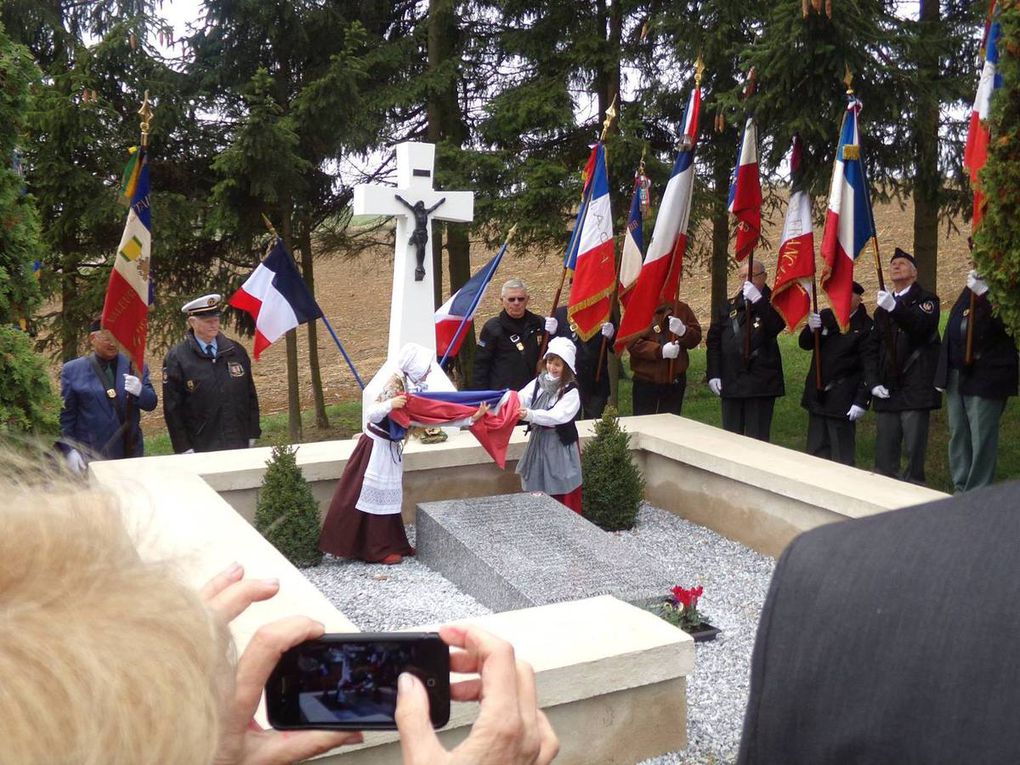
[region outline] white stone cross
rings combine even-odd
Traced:
[[[473,193],[466,191],[439,191],[433,188],[433,173],[435,148],[433,144],[406,142],[396,145],[397,171],[397,187],[361,184],[354,187],[353,215],[383,215],[396,217],[394,273],[392,293],[387,358],[395,359],[401,347],[408,342],[414,342],[436,351],[434,323],[434,279],[431,255],[431,219],[469,223],[473,218]],[[418,249],[424,248],[424,274],[419,270]],[[417,214],[409,207],[421,202]],[[415,223],[417,217],[425,224],[423,229]]]

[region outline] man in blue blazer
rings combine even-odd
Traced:
[[[90,459],[114,459],[143,456],[143,439],[140,427],[140,410],[151,411],[157,406],[157,396],[150,382],[147,365],[140,378],[131,373],[128,358],[119,352],[111,334],[101,328],[98,318],[90,326],[89,340],[94,353],[65,363],[61,372],[61,393],[63,404],[60,416],[61,440],[58,444],[72,471],[83,473]]]

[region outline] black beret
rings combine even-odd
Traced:
[[[890,262],[898,258],[902,258],[907,260],[916,267],[916,262],[913,256],[909,253],[897,247],[894,251],[893,255],[890,259]]]
[[[852,290],[853,294],[862,295],[864,294],[864,290],[863,286],[859,283],[853,280],[852,285]]]
[[[101,317],[97,317],[91,321],[89,327],[89,333],[97,332],[101,330]]]

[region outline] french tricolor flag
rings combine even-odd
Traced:
[[[636,282],[641,270],[644,256],[644,241],[640,185],[642,175],[636,173],[629,215],[623,244],[619,274],[618,294],[621,305],[626,309],[630,299],[630,294]]]
[[[600,141],[595,148],[595,162],[590,179],[589,201],[586,207],[577,246],[577,253],[568,305],[568,315],[579,337],[586,341],[593,337],[610,315],[610,297],[614,289],[616,278],[615,251],[610,204],[609,186],[604,146]]]
[[[1002,84],[1002,78],[998,70],[998,47],[1001,30],[996,3],[990,25],[986,28],[985,51],[985,58],[980,81],[971,115],[964,157],[964,166],[969,172],[972,190],[974,190],[972,228],[977,229],[983,216],[984,196],[980,189],[979,173],[986,163],[990,136],[990,129],[987,121],[990,114],[992,95]]]
[[[735,260],[742,261],[752,252],[760,237],[761,231],[761,212],[762,196],[760,182],[756,128],[753,118],[749,117],[746,121],[729,196],[728,211],[735,216],[737,223],[735,251]]]
[[[685,115],[681,146],[662,197],[652,236],[640,273],[632,290],[621,323],[615,346],[617,353],[621,353],[632,340],[648,328],[656,307],[667,300],[672,300],[676,293],[687,243],[687,233],[694,183],[694,154],[696,145],[701,98],[700,87],[695,87],[691,94]]]
[[[506,250],[505,244],[499,252],[478,271],[453,295],[435,313],[435,325],[437,356],[442,359],[448,357],[455,357],[458,353],[465,336],[470,329],[474,313],[495,273]]]
[[[875,235],[869,190],[860,150],[858,119],[861,102],[851,97],[844,115],[831,182],[821,253],[825,263],[821,278],[821,285],[828,295],[834,313],[841,327],[845,328],[849,322],[854,263],[868,243]]]
[[[280,238],[276,242],[270,253],[228,301],[230,305],[247,312],[254,318],[256,325],[254,356],[257,361],[262,351],[287,332],[304,323],[323,317],[323,313],[311,293]]]

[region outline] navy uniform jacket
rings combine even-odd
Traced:
[[[1018,394],[1018,355],[1016,342],[1008,333],[1000,317],[994,315],[986,294],[976,298],[972,350],[972,365],[964,365],[967,325],[971,291],[965,287],[951,310],[941,350],[938,369],[935,378],[935,386],[944,390],[947,386],[949,368],[960,369],[960,391],[962,395],[998,399],[1003,399]]]
[[[865,345],[865,379],[869,390],[880,384],[890,391],[890,399],[873,398],[872,405],[876,412],[890,412],[937,409],[941,407],[941,395],[933,385],[941,346],[938,330],[940,313],[939,296],[924,290],[916,281],[898,301],[897,307],[890,313],[881,308],[875,309],[874,328]]]
[[[108,398],[106,381],[99,378],[90,361],[94,354],[66,362],[61,371],[61,385],[62,407],[60,419],[62,447],[84,449],[86,458],[90,456],[112,459],[142,456],[144,452],[139,410],[152,411],[157,406],[157,396],[150,381],[147,365],[143,370],[141,395],[137,399],[124,391],[124,375],[130,373],[129,360],[122,354],[117,355],[114,379],[115,399]],[[133,446],[132,454],[125,454],[121,415],[127,417],[126,404],[130,398],[132,404],[127,426]]]
[[[814,353],[807,373],[801,405],[811,413],[822,416],[846,419],[850,406],[855,404],[867,410],[870,400],[870,391],[864,383],[863,348],[872,329],[873,322],[862,304],[851,316],[846,334],[841,333],[836,319],[831,309],[823,309],[821,313],[822,329],[820,340],[824,391],[820,396],[817,390]],[[799,335],[799,346],[805,350],[814,350],[814,333],[806,325]]]
[[[767,286],[762,289],[763,297],[751,307],[752,329],[750,348],[750,358],[746,366],[743,357],[746,317],[745,302],[741,292],[729,300],[714,316],[706,338],[708,379],[719,378],[722,382],[722,398],[778,397],[784,395],[785,389],[781,355],[776,337],[785,329],[785,319],[771,306],[771,291]]]
[[[259,406],[248,355],[244,348],[219,333],[216,338],[217,355],[214,360],[203,353],[190,330],[183,341],[171,349],[166,358],[163,369],[163,397],[165,418],[175,453],[181,453],[190,449],[199,452],[248,447],[249,439],[260,437]]]

